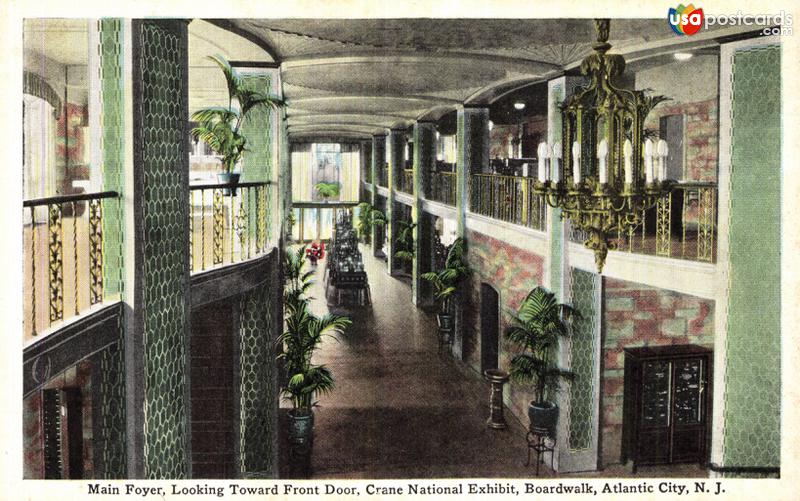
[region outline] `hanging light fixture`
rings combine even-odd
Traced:
[[[534,186],[535,192],[543,195],[549,205],[562,210],[562,217],[570,219],[573,228],[586,232],[585,246],[593,250],[598,271],[602,273],[608,250],[617,248],[610,236],[641,224],[643,211],[654,206],[661,197],[670,192],[673,182],[666,179],[665,161],[668,151],[666,142],[660,139],[655,145],[650,139],[644,140],[644,122],[651,109],[668,98],[661,96],[648,96],[642,91],[619,89],[612,81],[625,70],[625,59],[619,54],[606,54],[611,47],[608,43],[610,20],[599,19],[595,21],[597,41],[593,46],[595,52],[584,59],[581,65],[582,74],[591,78],[588,86],[580,88],[562,104],[563,144],[555,144],[551,156],[546,143],[540,149],[539,174]],[[545,165],[549,159],[550,169]]]

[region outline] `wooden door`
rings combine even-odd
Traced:
[[[680,359],[673,361],[672,376],[672,412],[671,460],[675,462],[691,461],[704,457],[705,447],[706,419],[705,408],[707,370],[704,358],[696,358]]]

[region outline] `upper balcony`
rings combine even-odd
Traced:
[[[274,203],[274,186],[268,182],[246,182],[235,184],[190,184],[189,214],[189,227],[190,267],[192,274],[219,267],[238,263],[267,254],[273,247],[270,243],[274,236],[270,234],[270,209]]]
[[[23,201],[23,258],[24,262],[23,303],[23,330],[26,343],[64,325],[75,317],[98,308],[106,301],[114,301],[120,297],[122,274],[122,243],[120,227],[121,201],[117,192],[105,192],[72,194]]]

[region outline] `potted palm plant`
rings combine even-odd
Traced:
[[[327,202],[331,198],[335,198],[339,196],[341,187],[339,183],[334,182],[330,183],[326,182],[319,182],[314,187],[318,195],[322,198]]]
[[[310,446],[313,438],[313,411],[315,396],[333,391],[334,379],[330,370],[325,365],[316,365],[311,361],[324,336],[342,332],[351,322],[348,318],[330,314],[319,317],[309,311],[309,299],[307,293],[312,284],[311,278],[313,271],[304,272],[305,258],[305,246],[294,251],[287,250],[284,262],[286,286],[284,297],[286,327],[284,333],[277,339],[281,350],[279,357],[285,364],[286,381],[282,390],[283,396],[292,401],[292,409],[289,413],[289,439],[295,446]]]
[[[431,282],[435,289],[434,297],[440,302],[440,310],[437,316],[437,321],[441,329],[452,330],[453,326],[453,317],[450,305],[453,296],[458,292],[458,288],[461,282],[469,273],[469,269],[464,260],[464,255],[466,248],[466,241],[462,238],[457,238],[450,247],[445,262],[444,268],[438,271],[424,273],[421,278]]]
[[[399,229],[397,238],[394,240],[397,246],[394,255],[396,259],[404,262],[406,272],[410,272],[410,267],[413,261],[415,255],[414,248],[413,230],[416,228],[417,224],[412,222],[399,220],[398,223]]]
[[[192,120],[198,124],[191,131],[192,136],[203,141],[221,158],[223,171],[217,175],[219,182],[226,184],[237,184],[240,174],[233,172],[246,150],[247,139],[240,131],[242,125],[252,110],[265,106],[277,109],[284,104],[280,99],[246,88],[243,79],[224,57],[217,55],[207,56],[218,65],[225,76],[229,99],[227,107],[210,107],[197,110],[192,115]]]
[[[552,400],[555,393],[559,390],[561,381],[573,378],[573,372],[556,366],[555,353],[560,338],[568,336],[570,332],[569,323],[572,316],[579,313],[569,305],[558,303],[554,294],[540,286],[532,290],[523,301],[516,315],[513,316],[513,324],[505,330],[507,338],[523,350],[512,358],[509,372],[512,380],[524,384],[532,384],[534,388],[534,400],[530,403],[528,412],[532,431],[545,432],[554,437],[559,413],[558,408]]]
[[[359,214],[356,224],[356,228],[360,236],[365,243],[369,243],[370,231],[373,227],[385,225],[386,221],[385,215],[379,210],[375,208],[368,202],[363,202],[358,205]]]

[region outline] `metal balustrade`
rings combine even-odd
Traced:
[[[103,192],[59,196],[23,201],[24,281],[23,285],[24,311],[23,327],[26,339],[30,339],[54,325],[76,316],[104,300],[104,269],[105,263],[103,214],[107,211],[119,211],[119,201],[118,192],[107,191]]]
[[[269,182],[248,182],[235,184],[207,184],[190,186],[189,205],[189,225],[190,268],[193,273],[254,258],[269,252],[268,235],[270,192],[271,186]]]
[[[675,185],[670,193],[660,199],[656,205],[641,214],[641,224],[630,228],[625,232],[617,231],[613,242],[619,251],[707,262],[716,262],[717,218],[717,187],[715,183],[703,182],[683,182]],[[571,241],[581,243],[585,242],[586,236],[583,232],[570,228],[568,234]]]
[[[456,176],[455,172],[435,172],[431,174],[430,191],[427,195],[428,199],[440,202],[452,206],[456,206]]]
[[[546,228],[545,220],[546,210],[543,196],[533,192],[534,179],[526,177],[489,174],[471,174],[470,179],[470,206],[471,212],[542,231]]]

